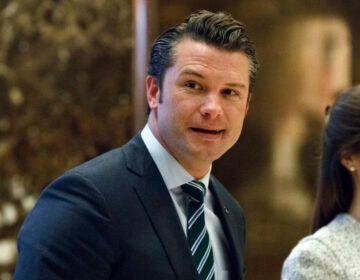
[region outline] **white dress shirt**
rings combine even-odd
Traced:
[[[148,126],[147,124],[142,131],[141,136],[147,148],[159,170],[171,196],[180,219],[185,234],[187,234],[187,220],[185,206],[185,194],[180,186],[195,179],[180,165],[180,163],[172,156],[171,156],[155,137]],[[205,221],[213,251],[215,267],[215,280],[229,280],[229,246],[222,228],[220,220],[215,214],[213,210],[214,198],[210,191],[206,191],[204,207],[205,205]],[[211,169],[211,165],[208,172],[204,177],[199,180],[204,184],[207,190],[208,190]]]

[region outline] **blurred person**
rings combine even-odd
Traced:
[[[312,230],[312,234],[302,239],[292,251],[283,264],[282,275],[282,280],[313,279],[360,279],[360,84],[340,94],[336,99],[334,105],[328,110],[329,114],[324,133],[320,176],[315,207]]]
[[[179,24],[170,28],[155,41],[152,47],[146,84],[146,95],[150,111],[147,123],[141,132],[122,147],[115,149],[70,170],[49,184],[42,193],[36,205],[24,222],[18,237],[19,256],[14,276],[14,280],[27,279],[88,279],[167,279],[243,279],[244,269],[245,224],[243,209],[219,181],[211,173],[212,163],[234,145],[240,136],[250,99],[258,66],[254,46],[245,33],[244,26],[230,15],[222,12],[196,11]]]

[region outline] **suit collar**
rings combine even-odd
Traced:
[[[223,186],[212,176],[210,180],[210,184],[209,187],[214,196],[216,208],[215,211],[221,221],[223,229],[229,243],[230,253],[230,257],[232,269],[235,272],[234,279],[242,279],[242,275],[244,274],[244,259],[243,254],[244,250],[245,228],[245,221],[239,221],[239,215],[235,215],[232,211],[236,211],[231,207],[234,203],[233,198],[227,192]],[[239,223],[243,226],[238,228]]]
[[[188,280],[197,279],[196,272],[192,259],[186,238],[169,192],[155,164],[145,146],[139,133],[128,143],[128,147],[125,151],[127,166],[130,170],[139,175],[139,181],[134,187],[137,194],[161,242],[171,264],[178,279]]]
[[[185,183],[190,182],[193,178],[181,165],[160,143],[153,134],[147,124],[141,133],[142,140],[144,141],[145,145],[156,165],[166,185],[169,190],[176,188]]]

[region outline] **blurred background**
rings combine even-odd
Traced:
[[[309,232],[315,192],[321,133],[324,122],[324,110],[339,90],[360,82],[360,0],[339,1],[333,0],[219,0],[213,1],[197,0],[166,1],[162,0],[71,0],[0,0],[0,280],[11,280],[17,257],[16,236],[25,217],[35,204],[39,194],[46,184],[66,170],[105,151],[123,144],[142,128],[146,119],[146,110],[144,84],[149,46],[159,32],[179,22],[193,10],[202,9],[226,11],[245,23],[248,33],[256,45],[261,67],[250,110],[241,139],[229,152],[214,164],[213,171],[246,210],[247,224],[246,280],[279,279],[282,263],[294,245]]]

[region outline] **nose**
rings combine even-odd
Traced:
[[[216,118],[222,115],[223,111],[221,101],[221,95],[219,94],[214,93],[211,93],[204,95],[203,98],[201,105],[200,110],[201,115],[207,118]]]

